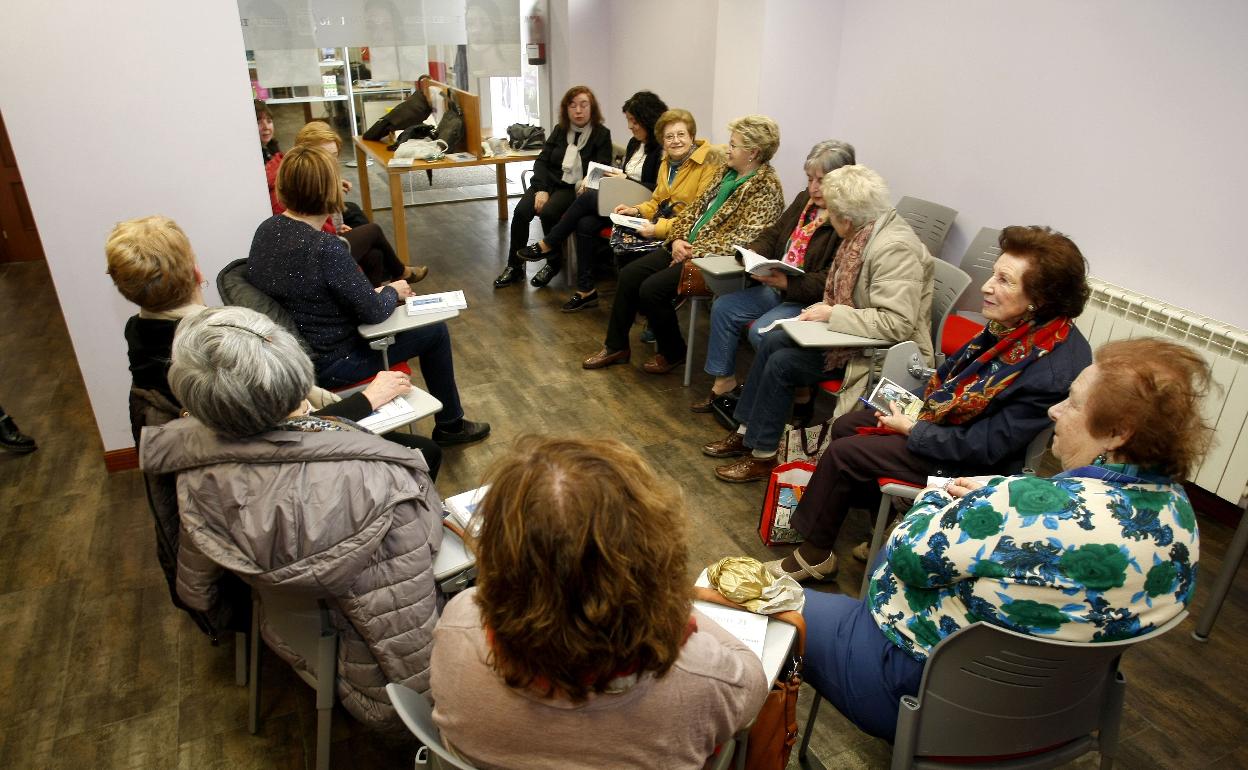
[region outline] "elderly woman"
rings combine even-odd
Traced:
[[[294,337],[263,315],[241,307],[211,308],[184,320],[174,341],[169,384],[191,416],[143,432],[139,459],[145,472],[176,473],[182,530],[177,587],[181,599],[198,609],[212,603],[215,580],[227,569],[257,588],[326,599],[339,633],[337,691],[345,707],[366,725],[397,727],[399,722],[383,687],[396,680],[421,691],[428,690],[428,672],[437,607],[433,561],[442,539],[441,504],[420,454],[381,439],[348,422],[312,416],[305,396],[313,381],[313,366]],[[264,627],[265,638],[293,665],[302,665],[273,629]]]
[[[828,139],[813,146],[803,166],[809,185],[799,193],[782,216],[747,247],[762,256],[803,270],[803,274],[794,277],[775,269],[765,276],[752,276],[757,285],[718,297],[712,307],[705,371],[715,378],[709,395],[691,405],[691,412],[710,413],[716,398],[724,398],[723,410],[730,415],[735,405],[727,397],[737,386],[735,375],[735,356],[742,330],[753,321],[754,325],[748,337],[756,349],[761,339],[757,330],[777,320],[797,316],[804,308],[822,299],[829,269],[842,239],[830,222],[822,188],[822,177],[835,169],[856,163],[854,148],[847,143]]]
[[[584,369],[598,369],[630,360],[629,333],[638,310],[647,317],[659,351],[642,366],[650,374],[666,374],[684,362],[686,352],[672,301],[676,296],[683,263],[697,256],[731,253],[733,245],[752,242],[779,217],[783,204],[781,184],[769,162],[780,145],[779,128],[773,120],[761,115],[748,115],[729,123],[730,139],[727,164],[696,202],[686,207],[669,228],[666,244],[634,260],[621,271],[603,349],[583,362]]]
[[[435,720],[446,743],[474,766],[520,768],[643,767],[702,768],[715,749],[755,718],[769,687],[759,660],[738,640],[691,607],[685,516],[644,459],[619,441],[527,437],[495,464],[488,475],[489,489],[478,510],[481,524],[478,585],[452,598],[436,628],[431,687]]]
[[[932,360],[930,313],[932,290],[932,258],[902,217],[890,205],[888,188],[877,172],[860,165],[847,165],[825,175],[821,183],[830,221],[841,240],[823,290],[823,301],[805,308],[796,318],[826,323],[831,331],[887,340],[891,343],[913,340],[926,360]],[[740,427],[723,439],[704,445],[703,454],[717,458],[744,456],[742,460],[715,469],[716,477],[729,482],[749,482],[768,478],[774,464],[794,388],[812,385],[838,372],[843,382],[836,413],[846,412],[863,391],[873,361],[864,351],[849,349],[822,350],[802,348],[779,328],[764,335],[734,414]]]
[[[610,219],[598,215],[598,190],[581,187],[575,200],[556,224],[543,239],[520,250],[518,256],[527,261],[547,260],[558,273],[562,266],[561,244],[570,236],[575,235],[581,260],[577,263],[576,293],[561,309],[565,312],[573,312],[598,305],[593,275],[595,262],[593,258],[601,231],[610,224]],[[623,175],[653,191],[656,186],[662,151],[655,134],[655,124],[668,107],[658,96],[649,91],[641,91],[629,98],[622,107],[632,136],[625,150]],[[619,176],[621,172],[613,172],[609,175]]]
[[[322,227],[328,234],[342,236],[346,241],[353,257],[374,288],[400,279],[413,284],[424,279],[428,273],[428,266],[411,267],[401,262],[380,226],[375,223],[367,222],[353,226],[335,222],[336,217],[329,217]],[[341,139],[338,134],[327,122],[317,120],[305,124],[296,135],[295,146],[320,146],[336,158],[341,151]],[[272,210],[275,215],[285,212],[285,207],[274,197]],[[344,192],[349,192],[351,188],[350,181],[341,179]]]
[[[547,139],[534,164],[530,186],[512,212],[507,266],[494,282],[495,289],[524,281],[526,264],[520,254],[528,242],[530,226],[534,217],[540,217],[544,232],[550,232],[575,200],[577,187],[584,177],[591,161],[610,166],[613,149],[610,131],[605,125],[595,96],[587,86],[579,85],[569,89],[560,101],[558,126]],[[560,264],[549,261],[531,280],[532,285],[539,288],[547,285],[558,272]]]
[[[931,648],[965,625],[979,621],[1050,639],[1085,643],[1130,638],[1152,631],[1182,612],[1193,596],[1199,552],[1196,517],[1180,483],[1194,467],[1211,439],[1199,406],[1209,380],[1209,369],[1199,353],[1156,338],[1107,343],[1070,387],[1069,397],[1048,409],[1056,427],[1052,450],[1064,470],[1051,479],[1016,476],[984,480],[957,478],[945,489],[927,489],[888,540],[865,602],[808,590],[805,614],[809,637],[805,667],[806,680],[866,732],[892,740],[901,696],[916,693]]]
[[[383,369],[382,355],[357,333],[358,324],[384,322],[411,292],[408,282],[399,280],[374,289],[356,265],[342,240],[321,230],[326,218],[343,206],[336,159],[323,148],[304,145],[290,149],[278,170],[277,195],[287,210],[262,222],[256,231],[248,259],[248,280],[287,309],[310,347],[319,385],[337,389],[372,377]],[[428,391],[444,405],[436,418],[432,439],[442,445],[467,443],[487,437],[490,425],[465,420],[455,379],[450,334],[446,324],[439,322],[398,333],[388,353],[394,362],[417,357]]]
[[[860,409],[834,421],[831,440],[791,521],[806,541],[783,561],[769,563],[774,573],[787,573],[800,580],[828,578],[837,570],[833,545],[850,506],[874,505],[879,496],[876,478],[884,476],[922,485],[928,476],[1012,472],[1021,468],[1028,443],[1049,424],[1047,409],[1065,397],[1075,377],[1091,362],[1090,346],[1073,324],[1089,295],[1086,261],[1073,242],[1046,227],[1005,227],[998,242],[1002,252],[983,288],[986,329],[946,360],[927,384],[918,420]]]

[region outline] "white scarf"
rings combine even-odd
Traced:
[[[580,156],[580,152],[586,145],[594,127],[588,124],[580,129],[571,126],[567,133],[567,145],[562,162],[562,182],[573,185],[577,185],[584,176],[584,169]],[[580,135],[579,140],[574,139],[578,131]]]

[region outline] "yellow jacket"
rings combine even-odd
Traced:
[[[653,219],[662,203],[670,200],[674,208],[672,217],[658,219],[655,224],[655,237],[666,240],[672,223],[677,215],[690,203],[698,199],[723,165],[724,159],[722,150],[700,138],[689,158],[678,169],[672,184],[668,186],[669,166],[665,157],[659,168],[657,184],[652,198],[638,205],[639,216],[648,219]]]

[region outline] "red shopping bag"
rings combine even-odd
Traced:
[[[772,471],[760,516],[759,535],[765,546],[802,542],[803,537],[790,527],[790,520],[815,469],[815,464],[804,460],[780,463]]]

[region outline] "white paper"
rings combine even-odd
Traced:
[[[443,507],[450,519],[457,524],[469,534],[475,536],[480,532],[481,521],[476,516],[478,506],[488,490],[489,484],[476,489],[458,494],[444,500]]]
[[[415,158],[396,158],[392,157],[387,163],[387,167],[410,167],[414,166]]]
[[[405,303],[409,316],[452,310],[467,309],[466,299],[462,290],[408,297]]]
[[[370,415],[358,421],[358,424],[375,433],[379,433],[381,429],[388,426],[391,422],[415,415],[415,410],[403,396],[398,396],[389,402],[385,403]]]
[[[638,230],[649,221],[640,217],[635,217],[612,213],[609,217],[613,224]]]
[[[767,333],[776,328],[783,326],[785,322],[793,319],[788,319],[782,318],[780,319],[776,319],[764,327],[757,330],[757,333],[761,335]]]
[[[762,660],[768,621],[768,617],[743,610],[738,610],[712,603],[698,601],[694,603],[698,610],[709,617],[742,642]]]
[[[599,187],[600,180],[610,172],[621,172],[621,169],[608,165],[599,163],[595,161],[591,161],[588,166],[583,184],[584,188],[597,190]]]

